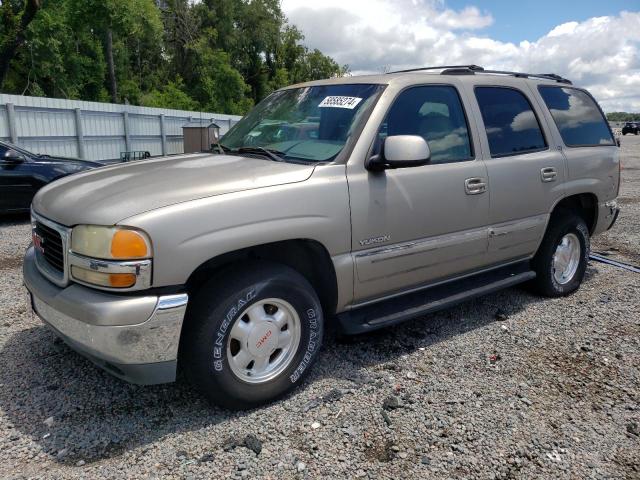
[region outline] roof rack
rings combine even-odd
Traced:
[[[508,75],[520,78],[540,78],[549,80],[553,80],[557,82],[572,85],[571,81],[556,74],[552,73],[547,73],[539,74],[497,70],[487,70],[480,66],[471,64],[473,65],[458,65],[442,66],[424,67],[397,71],[389,72],[389,74],[396,73],[405,73],[432,70],[442,70],[439,74],[448,75],[473,75],[477,73],[493,74]]]
[[[485,70],[480,66],[471,64],[469,65],[454,65],[438,66],[422,67],[395,71],[387,72],[387,74],[403,73],[407,73],[421,71],[429,70],[456,69],[464,69],[467,71],[473,71],[478,70],[480,71]]]

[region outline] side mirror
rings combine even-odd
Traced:
[[[4,160],[8,162],[15,163],[21,163],[25,161],[26,160],[25,156],[21,154],[15,150],[11,149],[10,149],[5,152],[5,153],[3,157]]]
[[[366,165],[367,169],[373,171],[379,171],[387,169],[405,168],[421,166],[429,163],[431,153],[428,145],[426,141],[423,137],[415,135],[397,135],[388,137],[384,141],[381,153],[370,158]]]

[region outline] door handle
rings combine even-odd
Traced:
[[[487,185],[486,180],[480,177],[472,177],[474,178],[469,178],[465,180],[464,185],[465,183],[465,193],[469,195],[482,194],[487,190]]]
[[[541,169],[541,181],[544,182],[551,182],[556,180],[557,176],[557,172],[556,168],[552,167],[546,167]]]

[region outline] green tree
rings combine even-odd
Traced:
[[[199,109],[199,103],[190,97],[184,90],[184,83],[181,77],[177,77],[176,81],[170,81],[165,85],[159,89],[155,89],[141,96],[141,105],[145,106],[163,108],[169,108],[183,110],[195,110]]]
[[[2,87],[10,65],[16,54],[25,41],[27,29],[35,17],[41,5],[39,0],[5,0],[0,3],[0,24],[2,27],[0,34],[0,89]]]
[[[152,0],[0,0],[0,48],[3,52],[4,72],[0,78],[6,92],[101,101],[125,102],[162,107],[205,110],[241,114],[274,90],[293,83],[347,74],[349,70],[317,50],[309,50],[304,44],[304,35],[283,16],[279,0],[167,0],[160,2]]]

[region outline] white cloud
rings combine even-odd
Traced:
[[[398,69],[427,65],[472,63],[491,68],[560,74],[589,89],[607,111],[623,110],[640,112],[640,12],[622,12],[617,16],[596,17],[580,22],[570,22],[558,25],[541,38],[524,41],[517,44],[492,39],[478,32],[494,22],[490,13],[471,6],[458,10],[448,9],[444,0],[326,0],[314,5],[307,0],[282,0],[282,6],[290,21],[302,30],[310,47],[318,48],[342,64],[348,64],[354,74],[380,72],[385,68]]]

